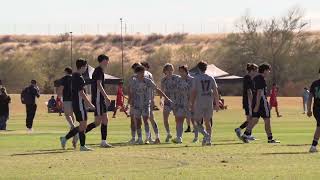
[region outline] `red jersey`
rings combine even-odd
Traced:
[[[122,86],[118,86],[117,96],[116,101],[116,106],[120,107],[124,105],[124,97],[123,90]]]
[[[277,100],[277,88],[275,87],[273,87],[271,91],[270,100],[270,104],[272,107],[276,107],[278,105]]]

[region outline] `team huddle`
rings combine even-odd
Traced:
[[[160,97],[160,104],[163,108],[163,120],[166,133],[165,143],[172,142],[178,144],[183,143],[183,128],[184,120],[192,123],[194,130],[194,135],[193,144],[199,141],[198,133],[203,134],[202,143],[203,146],[212,146],[212,137],[213,115],[214,111],[219,111],[219,98],[218,87],[215,79],[206,73],[207,67],[207,62],[200,61],[197,66],[199,72],[191,76],[186,65],[178,67],[178,74],[174,74],[174,66],[168,63],[164,65],[163,70],[164,77],[162,78],[160,88],[155,83],[152,75],[148,70],[150,65],[146,62],[140,63],[135,63],[131,66],[133,73],[128,82],[128,103],[130,106],[130,120],[131,138],[127,144],[161,144],[158,125],[155,119],[153,111],[155,106],[155,94],[157,93]],[[76,62],[77,71],[72,73],[71,68],[65,68],[66,75],[62,78],[58,90],[58,95],[63,97],[65,114],[71,130],[64,136],[60,138],[62,148],[65,149],[67,141],[73,137],[72,144],[75,149],[79,138],[80,144],[80,151],[91,151],[92,149],[86,145],[86,134],[101,124],[101,142],[100,147],[105,148],[113,147],[107,141],[108,120],[107,111],[111,101],[105,90],[104,77],[104,72],[109,62],[108,56],[101,54],[98,58],[99,65],[94,71],[92,76],[91,91],[92,95],[90,101],[85,89],[86,84],[82,76],[88,68],[87,60],[79,59]],[[258,66],[252,63],[248,63],[247,68],[248,74],[244,77],[243,84],[243,107],[247,118],[245,122],[234,130],[239,139],[245,143],[255,140],[252,131],[260,118],[264,118],[265,130],[267,135],[268,143],[279,143],[281,142],[273,138],[271,127],[270,114],[270,107],[267,100],[267,88],[266,77],[270,74],[271,66],[265,62]],[[319,113],[320,101],[320,84],[317,80],[311,87],[311,97],[308,104],[308,117],[312,115],[311,108],[312,98],[315,98],[314,109],[314,115],[317,120],[317,128],[310,152],[317,152],[316,148],[320,134],[320,117]],[[169,125],[169,116],[172,111],[176,121],[176,135],[174,139],[171,133]],[[95,119],[93,123],[87,124],[87,109],[94,110]],[[145,133],[145,138],[143,141],[142,128],[143,121]],[[155,135],[155,139],[153,139],[149,123],[151,125]],[[75,121],[79,121],[79,126],[75,127]],[[240,131],[245,128],[244,134]]]

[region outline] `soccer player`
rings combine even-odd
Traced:
[[[135,67],[136,78],[133,79],[130,85],[131,91],[130,89],[129,100],[130,106],[133,107],[134,118],[135,118],[137,130],[138,138],[136,144],[143,144],[141,129],[142,117],[144,121],[148,121],[148,120],[150,116],[150,110],[153,96],[149,93],[151,90],[155,90],[169,102],[171,102],[171,101],[156,85],[151,79],[147,78],[144,76],[145,72],[145,68],[143,66],[139,65],[140,66]],[[148,133],[146,137],[149,137]]]
[[[71,87],[72,83],[72,71],[71,67],[66,67],[64,70],[65,76],[60,80],[60,84],[57,91],[57,95],[59,98],[63,97],[63,108],[65,116],[66,119],[70,128],[71,129],[75,128],[75,119],[73,114],[72,103],[72,91]],[[72,143],[74,148],[76,148],[76,146],[78,139],[78,135],[77,135],[73,137],[73,139]]]
[[[113,114],[113,118],[116,118],[116,114],[118,109],[120,109],[120,111],[125,113],[127,117],[131,117],[130,116],[127,112],[127,106],[126,108],[124,104],[124,100],[126,97],[124,96],[123,89],[123,82],[121,82],[123,81],[119,82],[118,87],[116,99],[116,106]]]
[[[200,61],[197,66],[200,71],[200,73],[194,77],[194,80],[192,88],[191,101],[191,109],[193,113],[193,117],[195,121],[197,131],[203,134],[204,137],[202,143],[203,146],[207,145],[209,147],[212,143],[211,139],[212,133],[212,124],[209,120],[212,118],[214,108],[217,112],[219,109],[219,104],[216,102],[219,102],[219,96],[216,82],[214,78],[210,76],[205,73],[207,69],[207,63],[203,61]],[[202,118],[207,129],[204,129],[201,123]]]
[[[105,81],[104,73],[104,69],[106,69],[109,62],[109,57],[103,54],[99,55],[97,59],[99,63],[99,66],[95,68],[94,73],[93,71],[92,78],[93,82],[91,85],[91,94],[92,92],[91,100],[92,104],[94,104],[96,108],[95,109],[94,115],[95,117],[95,121],[89,124],[86,130],[86,133],[97,127],[101,124],[101,140],[100,147],[103,148],[111,148],[112,146],[111,144],[107,143],[107,130],[108,122],[107,109],[111,102],[104,88],[105,88],[104,79]]]
[[[174,68],[172,64],[168,63],[166,64],[165,64],[163,68],[163,72],[165,75],[165,76],[161,81],[161,89],[174,103],[177,89],[177,83],[179,80],[179,76],[174,74],[173,75],[174,69]],[[161,95],[160,94],[161,106],[163,106],[163,113],[164,125],[166,130],[167,136],[165,140],[165,142],[169,142],[172,137],[170,130],[169,123],[169,116],[174,107],[174,105],[173,103],[166,100],[163,100]]]
[[[253,79],[254,88],[253,95],[252,106],[253,110],[252,114],[252,118],[249,122],[247,127],[244,133],[241,137],[241,140],[245,143],[249,143],[249,138],[251,135],[252,130],[256,124],[257,124],[260,117],[264,118],[265,125],[265,129],[268,139],[268,143],[279,143],[281,142],[274,139],[273,139],[271,127],[270,114],[270,107],[268,103],[267,96],[267,86],[265,78],[269,75],[271,70],[271,66],[266,63],[264,63],[259,66],[258,71],[259,72]]]
[[[316,120],[317,123],[313,141],[310,149],[309,152],[312,153],[318,152],[317,147],[320,135],[320,79],[319,79],[315,81],[314,81],[311,86],[310,89],[310,93],[307,105],[307,113],[308,117],[311,117],[313,113],[313,115]],[[312,100],[313,102],[313,110],[311,110]],[[320,73],[320,68],[319,70],[319,75]]]
[[[76,120],[78,121],[80,125],[70,130],[66,136],[60,138],[61,145],[63,149],[65,149],[67,140],[73,137],[78,134],[79,134],[80,145],[80,151],[91,151],[93,150],[85,145],[86,135],[85,136],[87,125],[87,113],[85,105],[92,109],[95,109],[95,107],[90,101],[85,91],[85,82],[82,76],[82,74],[86,71],[87,67],[87,61],[83,59],[78,59],[76,62],[77,71],[72,75],[72,108],[75,115]]]
[[[132,136],[131,140],[128,141],[128,144],[135,144],[136,142],[136,137],[135,139],[137,130],[135,119],[134,116],[134,111],[133,106],[130,105],[130,122],[131,136]],[[141,66],[141,64],[139,63],[134,63],[131,67],[131,68],[133,71],[133,75],[129,78],[128,83],[128,94],[132,93],[131,92],[131,86],[134,79],[136,79],[135,69],[137,66]],[[129,103],[129,100],[128,101]]]
[[[188,67],[185,65],[179,67],[179,73],[181,77],[180,77],[178,82],[177,87],[176,99],[174,105],[174,109],[173,111],[175,116],[176,122],[176,138],[172,140],[173,142],[174,143],[179,144],[183,143],[182,142],[183,127],[184,119],[189,119],[191,122],[191,113],[189,109],[190,100],[191,90],[193,79],[193,77],[189,75]],[[198,140],[198,134],[196,130],[195,135],[195,139],[192,141],[197,142]]]
[[[277,96],[279,88],[277,87],[275,83],[273,83],[273,84],[270,97],[270,112],[272,109],[272,107],[274,107],[277,114],[277,117],[282,117],[282,115],[280,115],[278,105]]]
[[[248,123],[251,119],[252,115],[252,104],[253,92],[252,94],[253,88],[253,79],[257,72],[258,67],[256,64],[252,63],[248,63],[246,69],[247,69],[247,73],[244,77],[243,82],[243,95],[242,102],[244,111],[245,109],[246,121],[242,123],[239,127],[235,129],[235,132],[238,138],[241,139],[242,134],[241,130],[246,128],[248,124]],[[249,137],[250,140],[254,140],[254,137],[252,136]]]
[[[150,114],[150,118],[149,118],[155,134],[156,138],[155,140],[152,139],[151,134],[150,132],[150,137],[147,137],[145,143],[147,144],[152,143],[156,144],[160,144],[160,138],[159,129],[156,121],[154,117],[154,113],[153,110],[155,105],[154,100],[155,95],[154,94],[154,90],[152,90],[148,93],[151,93],[152,100],[151,105]],[[150,67],[148,62],[142,62],[141,65],[145,67],[145,76],[153,81],[154,81],[153,76],[149,71]],[[149,126],[148,123],[149,122],[144,122],[145,126]]]

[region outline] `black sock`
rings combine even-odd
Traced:
[[[79,127],[74,127],[76,128],[71,129],[65,137],[66,139],[70,139],[71,138],[77,134],[79,130]]]
[[[273,138],[272,134],[268,135],[268,140],[272,140]]]
[[[87,127],[86,129],[86,133],[90,132],[92,129],[96,128],[96,126],[94,122],[92,123],[90,123]]]
[[[244,123],[240,125],[240,128],[243,129],[247,127],[248,123],[248,121],[245,121]]]
[[[190,129],[190,126],[188,126],[187,129]]]
[[[86,137],[84,132],[79,132],[79,136],[80,144],[81,146],[85,146],[85,141]]]
[[[318,144],[318,140],[313,140],[312,145],[313,146],[317,146]]]
[[[106,140],[107,134],[107,125],[101,124],[101,140]]]
[[[252,134],[251,130],[249,130],[247,129],[244,133],[245,135],[250,136],[251,136],[251,132]]]

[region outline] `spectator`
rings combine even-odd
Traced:
[[[3,87],[1,87],[0,90],[0,130],[6,130],[7,122],[7,121],[9,117],[9,103],[11,103],[11,99],[10,96],[8,96],[5,88]]]
[[[307,87],[305,87],[302,95],[303,103],[303,114],[306,114],[307,110],[307,104],[310,93],[310,92]]]
[[[56,101],[54,97],[55,96],[51,96],[51,97],[48,102],[47,106],[50,111],[54,110],[56,107],[57,102]]]
[[[272,109],[272,107],[274,107],[277,114],[277,117],[282,117],[279,112],[277,97],[277,96],[279,89],[275,83],[273,83],[273,84],[270,97],[270,112]]]
[[[56,107],[55,105],[56,110],[59,114],[59,116],[63,116],[62,115],[63,104],[61,98],[58,96],[57,95],[56,102]]]
[[[23,91],[21,95],[21,99],[22,103],[26,105],[26,113],[27,115],[26,119],[26,123],[27,131],[31,132],[33,131],[32,126],[33,128],[33,123],[37,108],[36,100],[36,96],[38,99],[40,96],[39,88],[38,88],[36,80],[31,80],[31,82],[30,86],[26,87]]]
[[[130,116],[127,112],[128,108],[124,106],[124,99],[126,98],[123,93],[123,82],[120,82],[118,86],[117,94],[116,103],[116,107],[114,111],[113,118],[116,118],[116,114],[118,109],[120,109],[120,111],[125,113],[127,117],[131,117]]]

